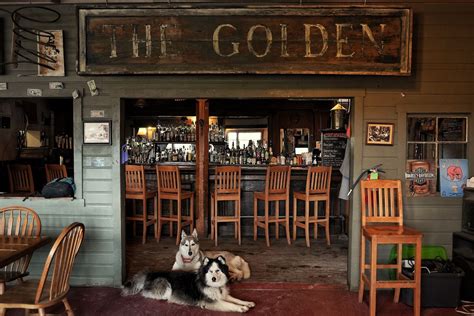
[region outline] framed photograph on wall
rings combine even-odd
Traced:
[[[366,145],[393,145],[394,124],[390,123],[367,123],[367,130]]]
[[[109,120],[88,120],[83,122],[83,144],[111,144],[112,140],[111,135],[112,137],[112,122]]]

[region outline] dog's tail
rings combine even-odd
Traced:
[[[243,278],[246,279],[250,278],[251,273],[250,268],[248,262],[245,261],[242,257],[238,256],[235,258],[239,258],[241,270],[242,270]]]
[[[140,272],[133,277],[132,280],[127,281],[124,285],[122,289],[122,296],[126,296],[133,295],[137,294],[143,290],[145,284],[146,278],[146,273],[144,272]]]

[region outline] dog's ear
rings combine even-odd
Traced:
[[[217,260],[221,262],[221,264],[226,264],[226,261],[224,257],[223,256],[219,256],[218,255]]]
[[[198,234],[196,228],[194,228],[192,233],[192,237],[195,237],[193,238],[198,239]]]
[[[203,261],[203,266],[207,265],[208,264],[210,259],[207,257],[205,257]]]
[[[186,232],[183,230],[182,229],[181,236],[181,240],[185,239],[187,236]]]

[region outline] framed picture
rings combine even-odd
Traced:
[[[371,145],[393,145],[394,124],[388,123],[367,123],[367,133],[366,144]]]
[[[111,136],[112,132],[111,128],[112,122],[107,120],[90,120],[88,121],[84,121],[83,126],[83,144],[111,144],[112,142]]]

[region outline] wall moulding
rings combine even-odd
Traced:
[[[280,6],[274,7],[228,8],[199,8],[85,9],[79,9],[79,75],[156,74],[331,74],[354,75],[411,75],[412,10],[405,8],[354,6]]]

